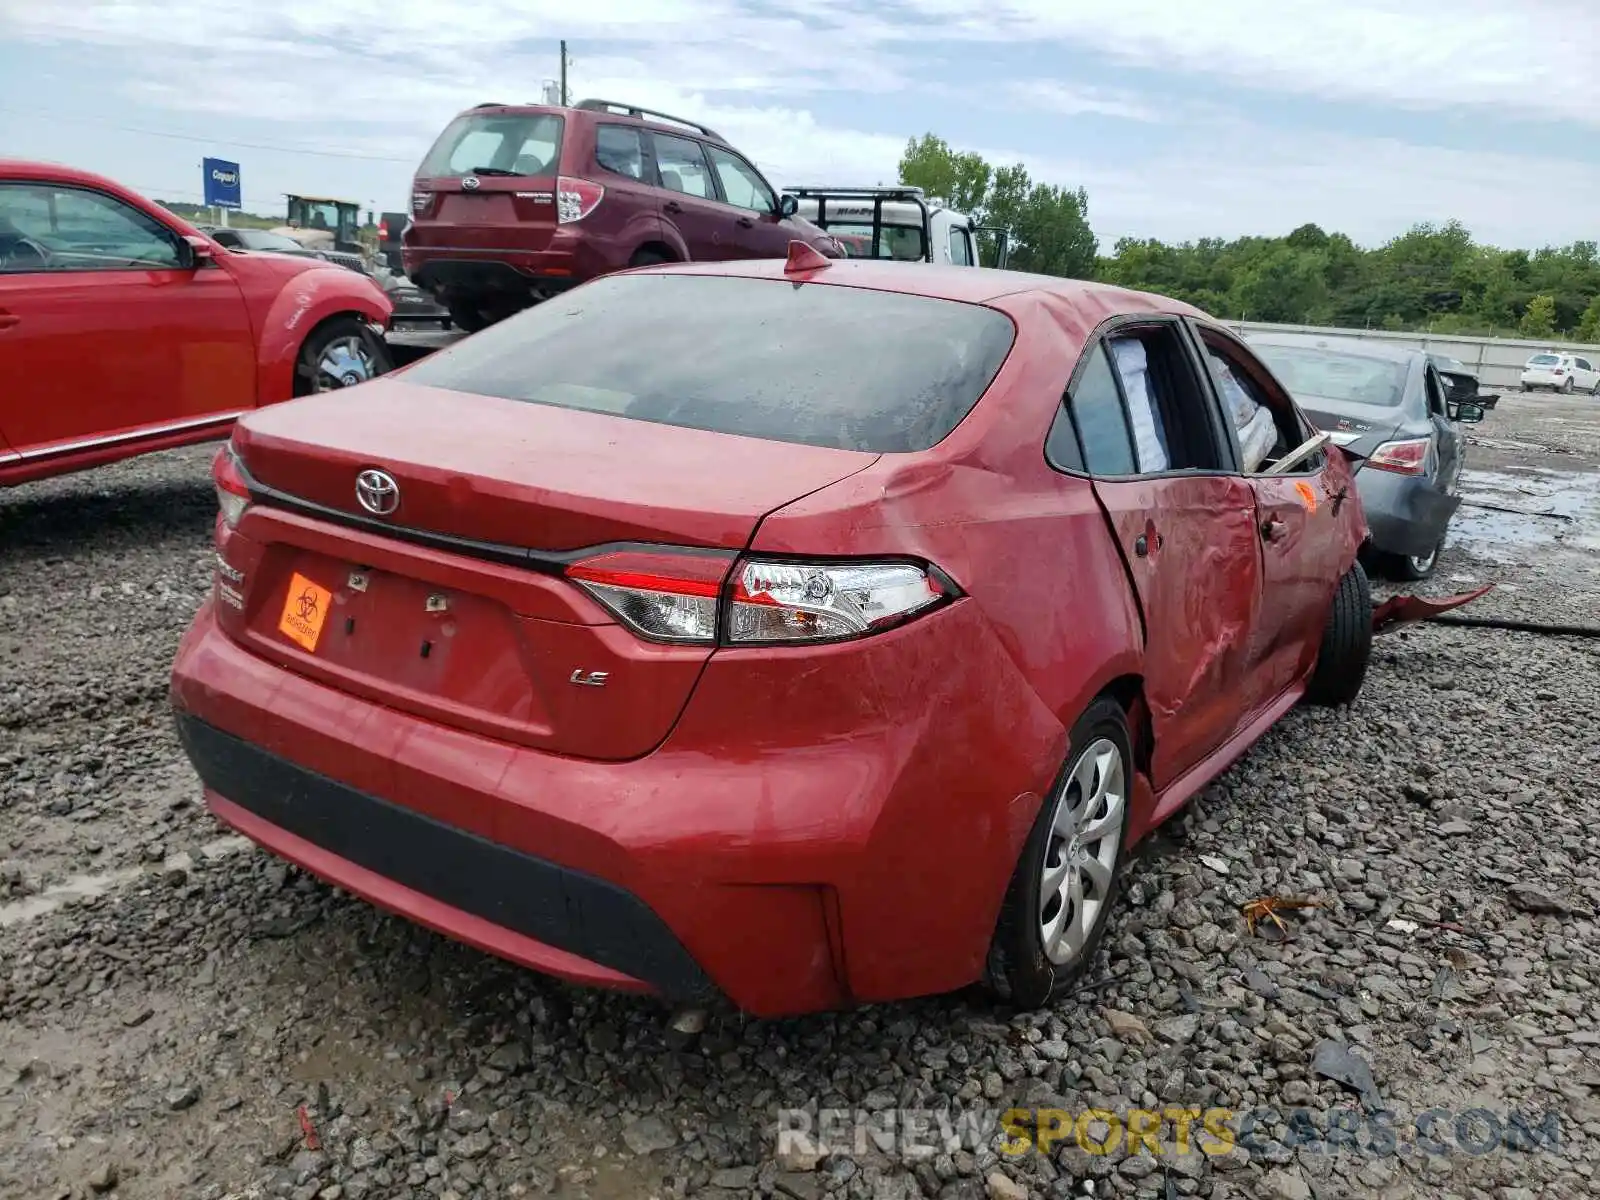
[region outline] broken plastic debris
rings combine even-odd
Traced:
[[[1199,855],[1199,862],[1221,875],[1229,875],[1230,869],[1226,860],[1218,856],[1210,855]]]
[[[1333,1081],[1357,1093],[1367,1111],[1375,1111],[1383,1106],[1370,1066],[1353,1052],[1346,1043],[1330,1038],[1319,1042],[1314,1052],[1311,1068],[1315,1074]]]
[[[1490,584],[1471,592],[1440,598],[1429,598],[1412,595],[1399,595],[1391,597],[1375,607],[1373,613],[1373,633],[1385,632],[1402,624],[1425,620],[1469,603],[1490,591],[1496,585]]]
[[[1306,909],[1324,907],[1324,902],[1312,899],[1278,896],[1267,896],[1250,900],[1241,906],[1241,911],[1246,921],[1248,931],[1253,934],[1257,923],[1263,919],[1270,919],[1286,937],[1289,929],[1278,914],[1280,910]]]
[[[1401,918],[1392,918],[1386,924],[1385,928],[1398,932],[1408,934],[1417,932],[1420,926],[1415,922]]]

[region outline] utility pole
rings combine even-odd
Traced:
[[[567,78],[568,58],[566,40],[561,40],[559,44],[560,58],[560,104],[564,107],[569,104],[569,99]]]

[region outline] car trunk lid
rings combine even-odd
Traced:
[[[1401,410],[1391,406],[1367,404],[1306,394],[1295,394],[1297,404],[1318,430],[1329,432],[1334,443],[1342,448],[1352,459],[1363,460],[1393,435],[1401,420]]]
[[[766,513],[871,465],[876,455],[722,435],[607,415],[416,387],[396,378],[253,413],[235,429],[234,450],[256,498],[226,548],[238,604],[218,606],[224,630],[263,656],[354,695],[498,739],[582,757],[621,759],[646,753],[667,736],[712,647],[645,642],[628,631],[562,572],[595,549],[629,542],[690,549],[729,567]],[[375,516],[357,500],[357,476],[368,469],[385,472],[399,492],[393,512]]]

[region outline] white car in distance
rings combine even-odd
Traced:
[[[1548,352],[1533,355],[1527,362],[1520,377],[1521,389],[1527,391],[1537,388],[1548,388],[1561,392],[1585,391],[1591,394],[1600,394],[1600,369],[1596,368],[1594,360],[1584,356],[1564,353]]]

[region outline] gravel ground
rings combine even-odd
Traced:
[[[1294,712],[1141,856],[1084,992],[1024,1017],[966,995],[783,1023],[714,1012],[699,1036],[676,1036],[652,1001],[566,988],[384,915],[229,837],[205,812],[166,715],[166,671],[178,637],[210,581],[208,450],[199,448],[0,495],[0,1000],[0,1196],[493,1198],[498,1196],[876,1198],[1107,1195],[1284,1198],[1448,1196],[1518,1200],[1591,1196],[1600,1188],[1600,855],[1591,814],[1600,772],[1600,641],[1443,626],[1412,628],[1381,640],[1366,691],[1352,710]],[[1466,510],[1431,592],[1494,579],[1503,585],[1472,612],[1600,623],[1593,539],[1600,534],[1600,402],[1510,397],[1475,431],[1467,493],[1486,499],[1503,476],[1531,508],[1571,505],[1573,521]],[[1284,1120],[1223,1155],[1087,1153],[1070,1138],[1048,1154],[999,1154],[994,1137],[929,1157],[875,1144],[777,1152],[779,1108],[1004,1109],[1015,1104],[1069,1109],[1276,1108]],[[1326,1039],[1351,1047],[1372,1072],[1366,1100],[1393,1112],[1397,1129],[1434,1106],[1450,1110],[1429,1153],[1331,1150],[1307,1133],[1345,1127],[1359,1099],[1318,1071]],[[1453,1116],[1472,1108],[1558,1132],[1554,1145],[1496,1147]],[[1291,934],[1244,927],[1239,903],[1267,893],[1315,897],[1325,906],[1285,915]]]

